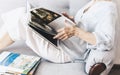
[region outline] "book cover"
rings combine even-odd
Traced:
[[[65,25],[64,23],[66,19],[67,20],[72,24],[70,25],[75,25],[71,20],[61,14],[55,12],[44,8],[34,8],[36,9],[32,9],[30,12],[31,16],[31,18],[28,24],[31,28],[37,32],[44,37],[50,42],[56,46],[57,46],[57,39],[53,39],[53,37],[57,34],[57,30],[66,26]]]
[[[16,53],[8,52],[2,52],[0,55],[0,75],[29,75],[30,72],[35,70],[36,69],[36,65],[40,62],[40,57],[25,55]]]

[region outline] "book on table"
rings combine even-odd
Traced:
[[[41,58],[40,57],[27,55],[16,53],[10,52],[4,51],[6,52],[2,52],[0,55],[0,75],[33,75],[35,71],[36,70],[38,65],[39,65]]]
[[[57,39],[53,39],[53,37],[57,34],[57,30],[61,28],[65,27],[65,23],[64,23],[66,19],[70,24],[71,22],[71,25],[75,25],[75,23],[63,15],[50,10],[45,8],[35,8],[31,10],[30,11],[30,16],[32,17],[30,17],[28,25],[31,26],[29,27],[33,29],[33,30],[41,35],[46,39],[48,40],[46,41],[49,41],[52,45],[57,46],[57,42],[58,40]]]

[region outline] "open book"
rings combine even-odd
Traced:
[[[35,71],[40,62],[40,57],[25,55],[16,53],[8,52],[2,52],[0,55],[0,75],[33,75],[33,74]]]
[[[50,42],[56,46],[57,46],[57,39],[53,39],[53,37],[57,34],[57,30],[66,26],[65,25],[64,23],[66,19],[70,24],[71,22],[71,25],[75,25],[71,20],[61,14],[57,13],[47,9],[43,8],[34,8],[36,9],[32,9],[30,12],[31,16],[31,18],[29,22],[29,26],[34,30],[44,37]]]

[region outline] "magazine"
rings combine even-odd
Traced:
[[[74,22],[73,22],[69,19],[63,15],[47,9],[43,8],[34,8],[36,9],[32,9],[30,12],[31,16],[30,20],[28,24],[31,28],[44,37],[50,42],[56,46],[57,46],[57,39],[53,39],[53,37],[57,34],[57,30],[61,28],[65,27],[65,23],[64,25],[65,20],[66,20],[72,24],[70,25],[75,25]]]
[[[33,74],[37,67],[40,62],[40,57],[25,55],[16,53],[8,52],[2,52],[0,55],[0,75],[33,75]]]

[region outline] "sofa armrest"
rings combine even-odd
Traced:
[[[93,65],[97,63],[104,63],[105,64],[107,68],[106,69],[102,74],[103,75],[107,75],[110,71],[114,63],[114,50],[107,51],[97,50],[91,50],[91,53],[90,51],[89,55],[86,60],[85,70],[88,74],[90,70]]]
[[[95,64],[91,67],[91,68],[89,72],[89,75],[100,75],[104,70],[105,72],[106,66],[104,63],[97,63]]]

